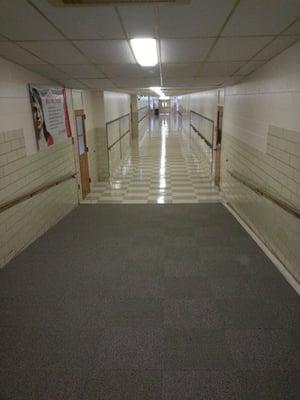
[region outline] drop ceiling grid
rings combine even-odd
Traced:
[[[291,2],[287,5],[286,0],[276,0],[276,7],[273,0],[224,0],[220,4],[219,0],[193,1],[191,6],[133,6],[80,8],[56,9],[50,6],[46,0],[28,0],[23,2],[20,9],[20,0],[5,0],[1,2],[0,25],[0,52],[4,57],[42,73],[63,83],[73,80],[80,85],[98,88],[109,88],[109,81],[113,88],[133,83],[132,75],[143,87],[159,77],[160,84],[184,86],[191,80],[191,90],[206,81],[208,87],[212,81],[217,86],[238,75],[243,76],[259,67],[269,59],[294,43],[300,36],[300,2]],[[135,61],[129,43],[130,38],[144,35],[157,37],[161,58],[157,71],[144,70]],[[18,15],[12,13],[18,3]],[[269,11],[273,17],[265,21]]]

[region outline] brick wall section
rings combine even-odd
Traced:
[[[20,195],[31,191],[51,181],[75,172],[74,158],[72,141],[70,139],[30,156],[26,156],[23,134],[23,129],[0,133],[0,204],[15,198]],[[69,212],[78,203],[76,181],[72,179],[54,187],[1,213],[0,218],[0,267],[4,265],[17,254]]]
[[[296,209],[300,210],[300,132],[291,131],[270,125],[267,140],[267,149],[266,153],[261,152],[223,131],[222,154],[222,190],[226,198],[237,210],[246,221],[252,227],[288,268],[291,273],[300,281],[299,267],[300,263],[300,225],[299,220],[268,200],[258,195],[230,176],[226,171],[229,170],[236,173],[288,203]]]

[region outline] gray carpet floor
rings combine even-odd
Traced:
[[[200,204],[196,205],[81,205],[0,271],[0,399],[45,400],[190,400],[299,400],[300,386],[300,303],[297,295],[255,243],[221,204]]]

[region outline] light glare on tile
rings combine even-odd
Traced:
[[[157,51],[156,40],[152,38],[138,38],[134,39],[130,39],[130,43],[136,59],[138,63],[142,66],[147,67],[149,67],[157,65],[158,61]]]

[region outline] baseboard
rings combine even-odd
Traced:
[[[261,239],[253,230],[242,218],[232,206],[223,199],[222,202],[226,208],[236,219],[247,232],[253,239],[275,266],[294,290],[300,295],[300,284],[294,276],[290,273],[282,262],[278,258],[266,245]]]

